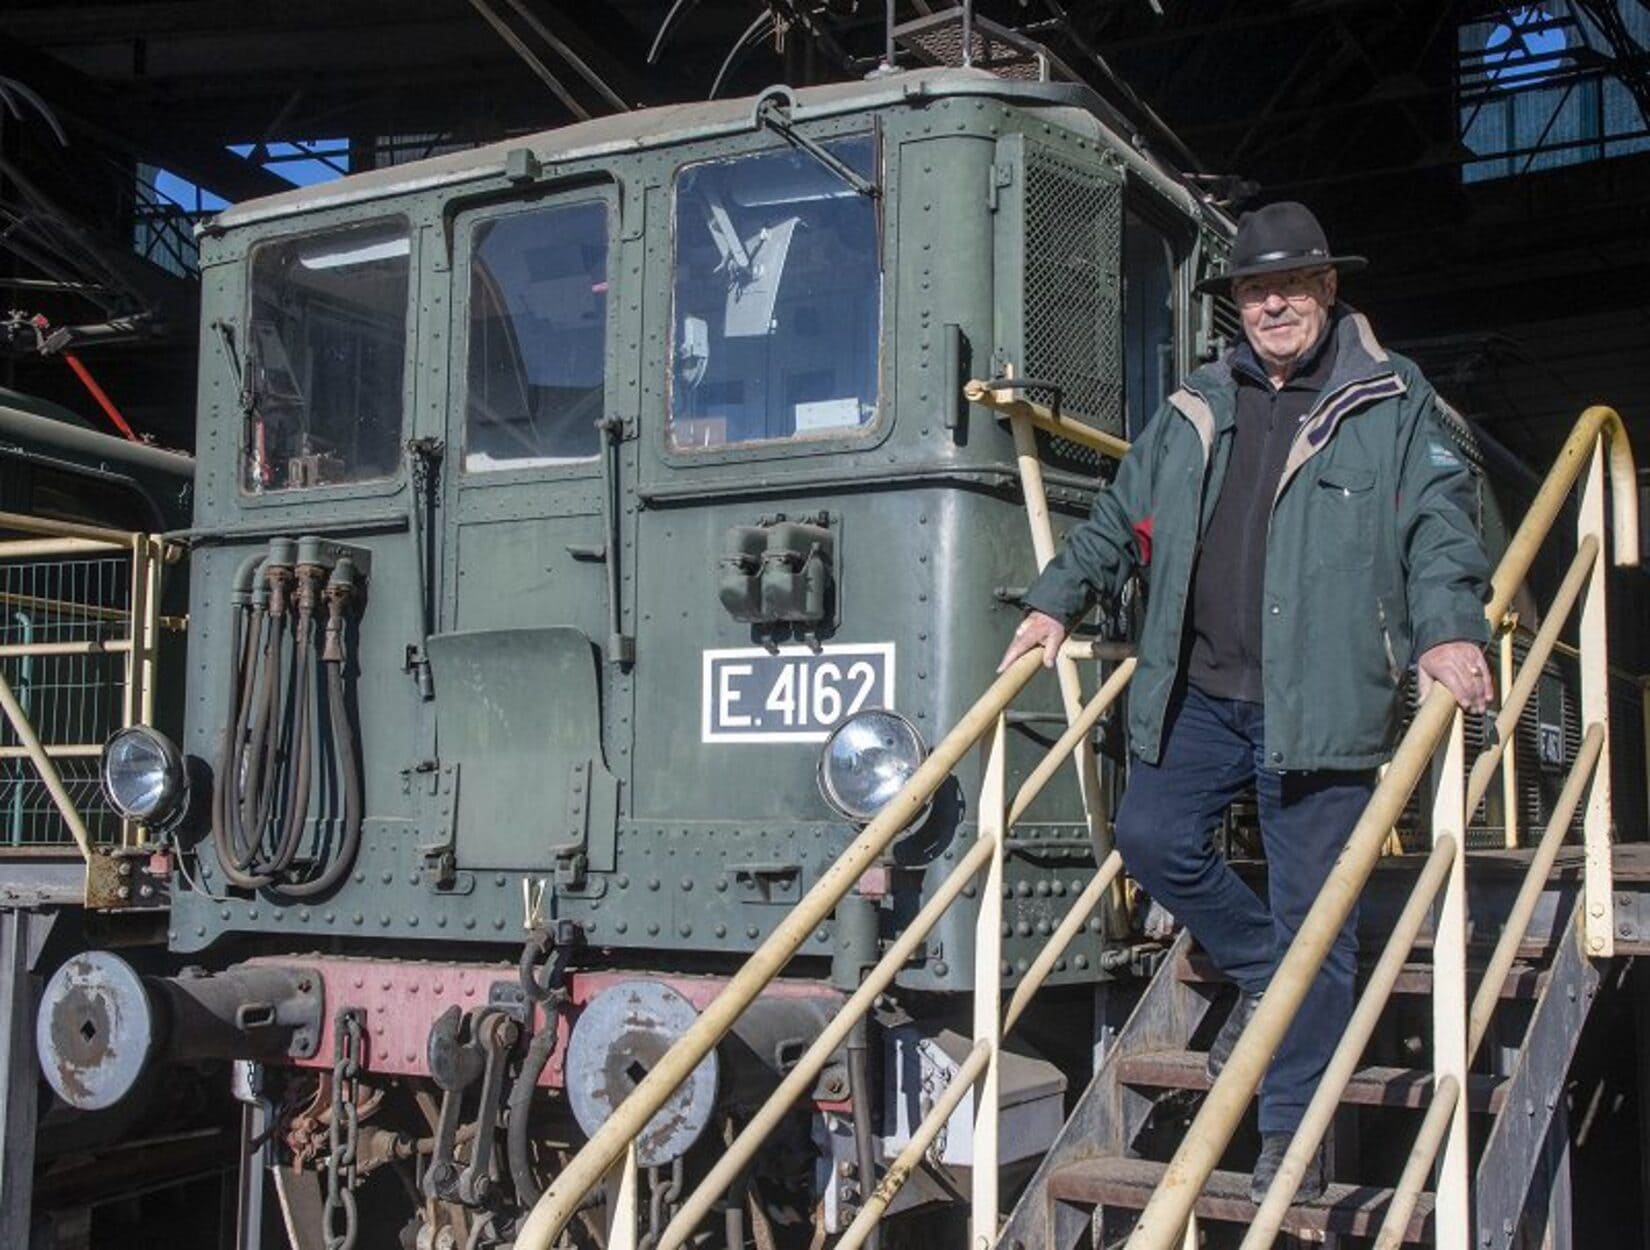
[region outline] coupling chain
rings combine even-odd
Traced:
[[[323,1233],[327,1250],[353,1250],[358,1234],[357,1204],[354,1192],[358,1184],[359,1108],[359,1077],[363,1048],[364,1024],[362,1012],[356,1008],[340,1009],[334,1027],[334,1056],[331,1074],[331,1111],[328,1128],[329,1151],[326,1163],[326,1196],[323,1209]]]

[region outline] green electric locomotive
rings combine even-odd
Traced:
[[[289,1218],[319,1219],[329,1246],[503,1244],[570,1149],[599,1126],[985,687],[1036,565],[1013,436],[992,410],[963,401],[970,377],[1033,391],[1090,428],[1126,439],[1189,368],[1235,330],[1231,310],[1190,291],[1223,255],[1232,221],[1087,88],[938,67],[847,84],[624,114],[232,207],[201,238],[203,320],[185,732],[178,744],[140,726],[115,737],[103,760],[111,800],[146,825],[170,892],[169,946],[189,974],[146,980],[104,951],[77,957],[48,989],[38,1032],[54,1087],[74,1106],[107,1106],[168,1056],[242,1060],[237,1087],[264,1123],[247,1175],[273,1177]],[[973,975],[973,887],[896,979],[871,1031],[848,1043],[727,1213],[730,1243],[750,1220],[781,1240],[839,1231],[922,1112],[924,1092],[955,1068]],[[764,1095],[970,845],[981,770],[965,764],[637,1143],[659,1220],[750,1104]],[[1003,1071],[1004,1161],[1035,1160],[1061,1124],[1067,1072],[1086,1073],[1096,990],[1136,958],[1125,916],[1104,908],[1064,953]],[[1095,867],[1093,841],[1123,756],[1104,722],[1089,807],[1068,769],[1016,829],[1004,863],[1001,984],[1010,988]],[[1107,466],[1089,445],[1041,432],[1038,456],[1056,531],[1084,513]],[[1060,691],[1043,681],[1009,720],[1011,789],[1066,726]],[[971,1145],[950,1139],[901,1202],[947,1202]],[[1126,602],[1087,627],[1101,642],[1127,639]]]
[[[150,1058],[185,1052],[256,1061],[287,1149],[282,1184],[327,1190],[329,1230],[345,1204],[424,1224],[425,1236],[505,1236],[570,1141],[591,1130],[914,767],[987,681],[1035,565],[1011,436],[993,414],[960,398],[971,375],[1056,381],[1065,413],[1125,436],[1220,331],[1189,287],[1221,255],[1230,220],[1164,165],[1086,88],[938,68],[848,84],[628,114],[233,207],[202,237],[203,331],[186,733],[178,745],[140,728],[112,742],[103,769],[112,798],[144,821],[171,870],[171,951],[213,971],[146,987],[110,954],[89,954],[47,994],[40,1035],[94,1010],[126,1023],[76,1050],[58,1091],[80,1106],[118,1097]],[[679,1169],[721,1140],[727,1118],[768,1086],[968,844],[974,774],[965,768],[805,952],[648,1146],[647,1166]],[[954,1064],[946,1031],[972,981],[967,907],[938,927],[902,976],[878,1036],[827,1070],[762,1189],[771,1219],[838,1228],[858,1198],[835,1178],[871,1134],[896,1141],[931,1070]],[[1075,777],[1061,778],[1040,799],[1006,864],[1004,984],[1092,870],[1095,855]],[[1024,1121],[1016,1148],[1034,1157],[1061,1120],[1062,1067],[1086,1058],[1086,1033],[1060,1024],[1129,953],[1096,918],[1062,962],[1010,1091]],[[1084,446],[1040,434],[1046,489],[1060,526],[1085,512],[1102,465]],[[1053,686],[1014,721],[1009,774],[1023,773],[1065,724]],[[318,1165],[344,1089],[362,1092],[355,1176]],[[361,1174],[400,1170],[422,1200]]]

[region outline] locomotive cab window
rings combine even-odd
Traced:
[[[244,486],[253,493],[389,478],[397,469],[401,439],[408,314],[410,237],[405,223],[393,220],[263,244],[254,251],[251,266],[252,294],[247,363],[250,405],[245,433]]]
[[[471,472],[570,463],[595,457],[598,451],[597,420],[603,415],[607,317],[608,214],[604,202],[588,202],[543,207],[481,222],[471,241],[465,468]]]
[[[789,149],[688,166],[678,173],[675,203],[670,436],[672,448],[683,450],[791,438],[840,436],[871,423],[877,411],[881,304],[875,204],[809,153]],[[874,177],[875,146],[864,134],[824,144],[833,155],[867,178]]]

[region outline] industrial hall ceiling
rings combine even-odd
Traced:
[[[1368,256],[1371,268],[1342,287],[1387,340],[1420,359],[1443,391],[1524,458],[1544,463],[1581,406],[1603,401],[1620,407],[1650,450],[1650,295],[1650,0],[1549,0],[1531,5],[1382,0],[979,0],[976,16],[1034,39],[1131,118],[1143,142],[1202,177],[1201,185],[1236,209],[1289,197],[1314,206],[1337,249]],[[34,318],[89,327],[79,352],[137,427],[174,446],[190,444],[196,309],[191,224],[218,205],[290,187],[289,178],[367,168],[625,109],[857,77],[875,69],[885,49],[884,0],[281,0],[0,0],[0,311],[0,382],[97,414],[62,361],[41,354]],[[902,25],[945,12],[944,0],[899,0],[893,18]]]

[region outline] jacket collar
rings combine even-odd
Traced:
[[[1334,352],[1334,361],[1319,397],[1296,433],[1277,488],[1277,496],[1303,464],[1324,447],[1342,419],[1367,404],[1403,393],[1408,389],[1364,316],[1343,304],[1338,306],[1329,330],[1332,340],[1322,349]],[[1194,371],[1167,401],[1193,424],[1202,444],[1207,464],[1218,434],[1235,426],[1235,379],[1233,369],[1236,348]]]
[[[1325,431],[1355,406],[1389,392],[1397,393],[1405,389],[1393,368],[1389,354],[1379,342],[1365,317],[1345,304],[1339,304],[1327,332],[1331,339],[1322,349],[1333,353],[1334,360],[1318,402],[1302,424],[1316,432]],[[1181,388],[1204,401],[1215,433],[1229,428],[1235,423],[1235,391],[1234,362],[1238,349],[1234,348],[1188,375]],[[1390,379],[1368,396],[1365,385],[1379,379]],[[1174,406],[1186,412],[1186,407],[1178,403]]]

